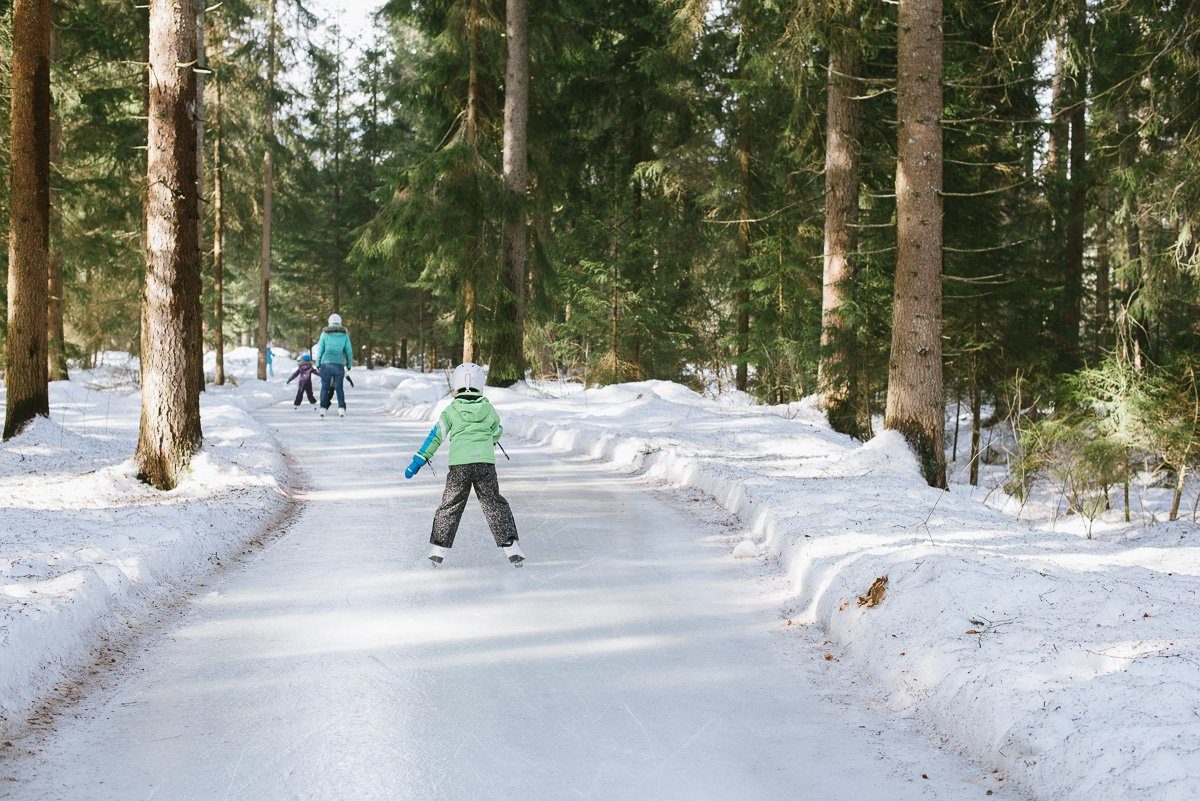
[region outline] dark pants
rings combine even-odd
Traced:
[[[497,473],[494,464],[476,463],[451,466],[448,473],[442,501],[435,514],[430,543],[448,548],[452,547],[467,500],[473,487],[480,502],[489,527],[497,545],[504,548],[518,539],[517,529],[509,504],[499,492]]]
[[[345,366],[340,364],[326,364],[321,367],[321,407],[327,409],[331,406],[333,392],[336,393],[339,408],[346,408],[344,390]]]
[[[299,382],[294,402],[294,406],[299,406],[305,393],[310,404],[316,402],[313,390],[311,375],[307,378],[303,379]]]

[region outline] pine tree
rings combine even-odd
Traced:
[[[829,49],[826,120],[825,187],[825,227],[820,380],[827,416],[833,429],[864,440],[871,436],[871,424],[866,392],[862,386],[861,365],[857,357],[856,333],[845,316],[845,309],[853,303],[852,295],[855,277],[855,255],[859,209],[859,151],[860,119],[857,81],[859,37],[859,10],[856,2],[851,4],[845,15],[832,22],[828,45]]]
[[[263,180],[262,221],[262,236],[257,343],[259,351],[257,373],[260,380],[267,380],[267,349],[269,345],[269,323],[274,180],[276,50],[276,0],[267,0],[267,65],[266,106],[263,131],[264,149],[262,169]]]
[[[147,273],[142,303],[142,407],[136,462],[140,478],[163,491],[176,487],[202,439],[197,378],[192,355],[197,349],[200,282],[199,217],[195,118],[198,3],[194,0],[154,0],[150,9],[150,86],[148,139]]]
[[[898,116],[898,142],[896,176],[897,243],[892,342],[885,427],[900,432],[915,450],[922,473],[931,486],[946,487],[942,382],[941,316],[942,228],[942,0],[901,0],[899,9],[897,102]]]
[[[507,0],[506,37],[508,52],[506,72],[503,143],[503,178],[506,191],[502,251],[502,294],[495,316],[496,336],[488,382],[497,386],[508,386],[524,378],[524,362],[526,251],[525,197],[528,183],[529,30],[529,10],[527,0]]]
[[[20,432],[35,416],[49,416],[47,348],[47,284],[50,262],[50,202],[51,98],[50,89],[51,23],[50,0],[15,0],[13,9],[12,99],[11,114],[11,172],[9,242],[8,311],[5,346],[7,403],[3,436],[6,440]]]

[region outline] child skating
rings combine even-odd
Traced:
[[[306,353],[300,356],[297,370],[292,375],[287,382],[289,384],[298,377],[300,378],[294,402],[294,409],[299,409],[302,399],[306,393],[310,405],[316,403],[316,398],[313,389],[313,375],[317,371],[310,355]]]
[[[440,565],[452,546],[470,491],[474,488],[495,541],[504,552],[513,566],[521,567],[525,557],[519,546],[517,529],[509,504],[500,493],[495,465],[495,447],[504,432],[497,412],[481,391],[485,377],[481,368],[471,362],[456,367],[452,374],[453,401],[442,414],[405,471],[405,479],[411,479],[433,456],[443,441],[450,440],[449,470],[441,503],[435,514],[430,541],[432,546],[429,557],[434,566]]]

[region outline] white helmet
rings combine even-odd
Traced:
[[[464,390],[471,390],[479,392],[485,384],[486,375],[483,369],[474,363],[469,362],[460,365],[454,369],[451,378],[451,388],[454,395]]]
[[[342,319],[339,314],[335,313],[329,316],[328,321],[328,325],[333,326],[342,326]]]

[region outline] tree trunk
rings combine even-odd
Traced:
[[[750,322],[750,294],[749,290],[750,274],[751,244],[750,218],[752,213],[751,192],[751,174],[749,132],[749,111],[744,94],[747,78],[743,69],[739,76],[743,87],[737,98],[737,110],[739,134],[736,154],[739,176],[739,221],[736,234],[736,265],[737,289],[735,296],[736,334],[736,358],[735,389],[745,392],[748,386],[748,353]],[[739,50],[745,51],[745,44]]]
[[[1066,101],[1065,76],[1066,65],[1065,52],[1067,44],[1065,32],[1065,25],[1060,19],[1055,36],[1055,60],[1051,83],[1051,115],[1045,167],[1048,173],[1053,173],[1060,168],[1063,155],[1067,151],[1068,130],[1068,116],[1062,112]]]
[[[198,329],[194,318],[199,308],[200,266],[198,241],[197,144],[195,108],[197,84],[195,75],[197,0],[152,0],[150,11],[150,54],[151,76],[148,142],[147,276],[142,301],[142,407],[136,459],[139,477],[161,490],[174,488],[202,440],[198,390],[190,354],[198,347],[193,340]]]
[[[524,349],[525,295],[527,235],[525,217],[525,206],[528,183],[528,133],[527,129],[529,94],[529,17],[528,0],[507,0],[506,37],[508,52],[506,71],[503,146],[503,175],[506,192],[503,237],[502,297],[495,312],[496,335],[488,383],[495,386],[509,386],[523,379],[525,371]]]
[[[1186,464],[1181,464],[1178,468],[1172,501],[1169,514],[1169,520],[1173,521],[1177,520],[1182,496],[1186,481],[1187,468]]]
[[[1063,278],[1062,306],[1060,324],[1064,339],[1061,354],[1061,367],[1065,370],[1075,370],[1080,364],[1080,336],[1086,193],[1086,92],[1087,72],[1080,64],[1067,79],[1070,104],[1070,132],[1069,155],[1070,177],[1066,232],[1066,247]],[[1069,34],[1073,48],[1080,54],[1086,52],[1087,25],[1085,0],[1076,0],[1069,27]]]
[[[336,42],[334,81],[334,101],[333,206],[334,247],[335,259],[330,271],[333,281],[333,311],[340,314],[341,289],[343,281],[342,269],[344,262],[341,215],[343,191],[342,182],[342,98],[341,75],[343,55],[339,31]]]
[[[274,98],[276,69],[275,58],[276,32],[276,11],[275,0],[268,0],[268,11],[267,50],[268,54],[267,77],[267,96],[264,135],[262,233],[259,309],[258,322],[258,356],[257,373],[260,380],[267,380],[267,360],[271,258],[271,232],[273,208],[273,155],[275,132],[275,102]]]
[[[408,349],[408,337],[402,337],[400,345],[400,362],[399,366],[407,369],[409,356]]]
[[[221,84],[218,78],[214,81],[216,96],[216,113],[213,161],[213,292],[214,314],[214,345],[215,363],[214,382],[218,385],[225,385],[224,354],[223,262],[224,240],[223,191],[223,114]]]
[[[204,262],[204,163],[205,117],[204,89],[207,60],[205,41],[205,9],[204,0],[197,1],[196,37],[196,94],[194,114],[196,122],[196,195],[198,204],[196,245],[198,250],[197,263],[200,267],[199,284],[195,299],[196,306],[195,315],[194,351],[190,355],[198,384],[198,392],[205,392],[206,377],[204,370],[204,340],[203,283],[202,266]]]
[[[978,372],[978,352],[973,350],[971,357],[971,412],[972,416],[969,482],[972,486],[978,486],[981,436],[981,389]]]
[[[857,89],[858,8],[856,3],[844,19],[835,21],[830,41],[829,70],[827,89],[827,121],[825,179],[825,221],[821,351],[818,380],[829,422],[834,430],[866,441],[871,435],[870,415],[860,402],[865,396],[858,388],[860,368],[858,363],[855,331],[843,315],[844,307],[852,301],[859,202],[859,145],[860,113],[855,96]]]
[[[476,356],[475,349],[476,298],[474,280],[469,278],[464,282],[463,293],[464,312],[463,316],[462,363],[473,362]]]
[[[893,327],[885,426],[901,433],[915,450],[922,473],[930,486],[946,487],[941,347],[942,179],[941,115],[942,111],[942,0],[899,0],[897,109],[898,113],[898,156],[896,178],[897,214],[897,257],[895,273]]]
[[[48,416],[47,285],[49,270],[51,101],[50,86],[51,28],[50,0],[15,0],[12,8],[11,121],[11,163],[7,334],[5,341],[7,404],[3,438],[10,439],[36,416]]]
[[[54,173],[61,171],[62,159],[62,126],[60,116],[52,111],[50,153],[51,172],[50,205],[50,242],[49,271],[47,285],[48,299],[47,306],[48,324],[47,331],[48,377],[51,381],[68,380],[68,372],[64,326],[63,236],[61,198],[54,186]],[[51,62],[61,60],[61,43],[57,30],[52,30]]]
[[[1096,285],[1095,324],[1095,341],[1093,351],[1098,354],[1102,354],[1108,346],[1108,334],[1110,327],[1111,262],[1111,242],[1112,230],[1108,222],[1107,211],[1097,236]]]

